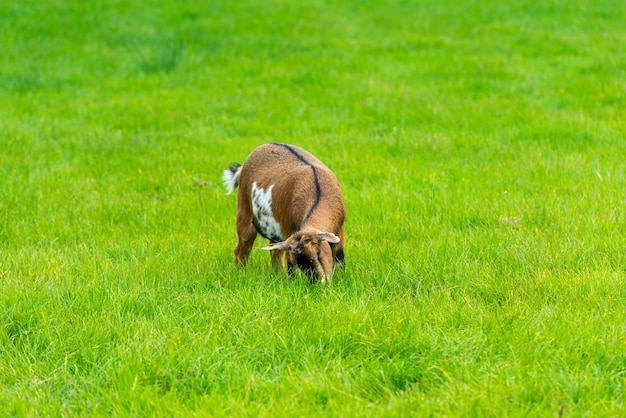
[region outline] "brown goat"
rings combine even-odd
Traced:
[[[344,233],[343,228],[346,212],[339,184],[334,174],[317,158],[305,150],[296,146],[278,143],[261,145],[253,151],[242,165],[236,163],[224,172],[223,179],[229,194],[239,185],[236,222],[237,226],[238,243],[234,250],[236,264],[246,263],[258,232],[272,243],[262,249],[271,251],[273,267],[284,268],[285,253],[289,274],[297,267],[309,275],[311,281],[318,279],[324,282],[331,278],[334,262],[341,268],[344,263]]]

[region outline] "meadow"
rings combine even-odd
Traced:
[[[618,0],[508,0],[234,1],[0,1],[0,405],[2,416],[626,416],[626,3]],[[236,197],[226,196],[219,177],[232,161],[242,162],[254,146],[275,141],[299,145],[318,155],[339,177],[347,207],[346,271],[335,275],[331,285],[310,284],[302,274],[291,279],[272,270],[260,236],[246,268],[234,267]]]

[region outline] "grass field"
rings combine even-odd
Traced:
[[[349,1],[53,1],[0,1],[0,416],[622,416],[626,414],[626,5],[621,0]],[[236,198],[224,195],[220,174],[233,161],[242,162],[253,147],[274,140],[306,147],[334,170],[342,186],[347,206],[346,271],[334,277],[332,286],[312,285],[301,274],[291,280],[271,269],[260,238],[246,269],[233,267]]]

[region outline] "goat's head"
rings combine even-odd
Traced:
[[[340,242],[339,237],[332,233],[319,231],[314,229],[309,229],[296,232],[289,237],[284,242],[275,243],[263,248],[263,250],[278,251],[282,251],[286,252],[289,269],[297,268],[305,272],[309,277],[311,281],[318,279],[323,283],[331,278],[333,266],[333,256],[330,244],[335,244]]]

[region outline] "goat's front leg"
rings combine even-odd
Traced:
[[[275,251],[271,251],[271,261],[272,265],[275,270],[280,270],[284,269],[285,263],[285,255],[284,251],[273,250]]]

